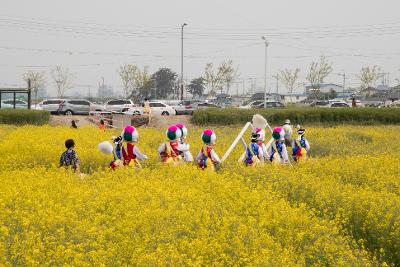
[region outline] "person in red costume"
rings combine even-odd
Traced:
[[[160,145],[158,152],[162,162],[169,164],[176,164],[183,163],[183,159],[182,154],[189,151],[189,144],[180,143],[179,141],[182,135],[182,130],[175,125],[172,125],[167,129],[166,134],[168,141]]]
[[[121,135],[122,138],[122,142],[120,146],[120,152],[116,159],[110,164],[113,169],[121,165],[127,166],[132,165],[136,167],[140,167],[139,161],[147,160],[148,158],[146,155],[141,153],[137,145],[138,140],[139,136],[138,131],[133,126],[129,125],[124,128],[124,129]]]

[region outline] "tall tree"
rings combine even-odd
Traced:
[[[364,67],[361,70],[359,75],[356,76],[360,79],[360,80],[362,84],[361,86],[364,90],[366,88],[375,86],[376,81],[381,77],[380,71],[381,71],[379,67],[375,65],[371,67],[370,66]]]
[[[203,77],[198,77],[200,78],[196,78],[192,79],[188,87],[188,92],[192,94],[194,96],[202,96],[205,89],[205,82]]]
[[[45,73],[43,72],[39,72],[29,71],[23,74],[23,80],[26,82],[30,81],[32,91],[33,91],[35,100],[35,104],[36,106],[38,93],[40,87],[44,86],[44,85],[46,82]]]
[[[138,69],[136,74],[134,78],[134,82],[135,90],[133,90],[131,96],[134,100],[135,101],[139,101],[144,99],[145,98],[149,98],[154,97],[154,92],[152,92],[153,86],[153,81],[151,75],[150,75],[148,70],[148,66],[144,66],[142,70]]]
[[[279,78],[282,83],[284,84],[290,95],[290,100],[292,103],[292,97],[294,86],[296,82],[298,79],[298,75],[301,69],[297,68],[293,70],[288,69],[282,70],[280,70],[280,74]]]
[[[68,67],[56,66],[50,70],[50,73],[55,85],[57,88],[57,93],[58,97],[62,98],[68,90],[72,88],[73,86],[73,81],[75,77],[75,75],[69,71]]]
[[[210,95],[216,95],[216,90],[221,88],[222,86],[222,76],[220,70],[215,70],[214,67],[213,63],[208,63],[205,68],[204,75],[204,80],[207,85],[209,92]]]
[[[135,83],[136,77],[138,74],[138,68],[136,65],[130,64],[123,64],[125,65],[121,65],[117,71],[121,79],[123,84],[123,90],[125,99],[126,98],[131,94],[132,94],[135,89]]]
[[[168,68],[160,68],[159,70],[152,75],[152,80],[156,91],[155,93],[155,97],[158,98],[166,98],[170,95],[174,93],[174,87],[176,83],[176,80],[178,76],[175,72]]]
[[[333,63],[329,62],[325,56],[321,56],[319,62],[312,62],[310,66],[309,72],[306,78],[310,83],[312,88],[319,94],[319,90],[322,83],[323,83],[325,78],[333,71],[332,64]]]
[[[227,94],[229,94],[231,84],[236,80],[239,76],[238,66],[235,67],[233,62],[232,60],[228,60],[221,63],[218,69],[218,73],[221,77],[221,81],[225,84]],[[221,95],[222,93],[222,85],[221,87]]]

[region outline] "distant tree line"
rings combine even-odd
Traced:
[[[179,78],[178,74],[169,68],[159,68],[155,73],[150,73],[147,66],[141,68],[134,64],[122,64],[117,71],[122,82],[123,93],[124,97],[139,101],[145,98],[161,98],[174,97],[179,98]],[[217,65],[213,63],[207,63],[202,74],[198,77],[192,79],[185,87],[187,92],[195,97],[201,96],[207,91],[209,95],[214,96],[218,93],[230,93],[231,85],[240,77],[239,66],[234,64],[233,60],[226,60]],[[317,99],[337,97],[337,92],[320,93],[320,87],[333,70],[333,65],[325,56],[321,56],[319,60],[311,63],[305,78],[310,83],[312,97]],[[57,90],[57,97],[64,97],[67,91],[74,87],[75,74],[66,67],[60,66],[56,66],[50,69],[50,75],[52,83]],[[382,77],[381,69],[377,65],[371,66],[363,66],[358,77],[361,84],[361,89],[375,86],[377,81]],[[285,87],[291,97],[294,89],[298,86],[300,68],[284,69],[279,71],[279,80]],[[35,99],[37,99],[38,90],[48,82],[44,72],[29,71],[23,74],[23,79],[26,81],[30,80]]]

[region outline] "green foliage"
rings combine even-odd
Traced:
[[[293,124],[314,123],[320,124],[329,123],[353,123],[369,125],[372,124],[400,124],[400,109],[355,108],[296,108],[274,109],[251,109],[247,110],[243,109],[227,108],[225,109],[208,109],[195,111],[192,118],[193,123],[200,125],[212,124],[217,125],[227,125],[242,124],[251,121],[253,115],[258,113],[262,115],[272,124],[282,124],[285,119],[290,119]]]
[[[23,110],[5,109],[1,109],[0,112],[0,124],[9,124],[22,125],[26,124],[41,125],[49,123],[50,113],[46,111],[28,110]]]
[[[199,77],[201,78],[196,78],[192,79],[189,85],[188,86],[188,92],[190,93],[194,96],[201,96],[203,93],[205,89],[205,84],[204,86],[205,81],[203,77]]]
[[[152,75],[153,84],[154,84],[156,91],[155,99],[156,98],[167,98],[170,94],[174,93],[175,84],[178,77],[178,76],[175,72],[168,68],[160,68],[159,70]]]

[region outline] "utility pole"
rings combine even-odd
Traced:
[[[105,87],[104,89],[105,82],[104,81],[104,77],[103,76],[101,77],[102,81],[102,90],[101,88],[102,94],[102,100],[104,103],[104,93]],[[124,92],[125,96],[126,99],[126,92]]]
[[[183,25],[182,23],[181,30],[181,100],[183,100],[183,86],[184,88],[183,81],[183,31],[185,26],[187,26],[187,25],[185,22]]]
[[[242,85],[242,94],[244,97],[245,93],[245,81],[243,78]]]
[[[260,37],[264,40],[265,46],[265,58],[264,75],[264,108],[266,108],[267,90],[267,55],[269,43],[266,38],[265,36]]]
[[[346,81],[346,76],[345,72],[342,74],[338,74],[338,75],[343,77],[342,90],[342,96],[344,100],[345,96],[344,98],[345,95],[345,91]]]
[[[279,74],[278,72],[276,76],[273,76],[271,77],[276,78],[276,93],[275,98],[278,102],[279,100],[279,95],[278,97],[279,91]]]

